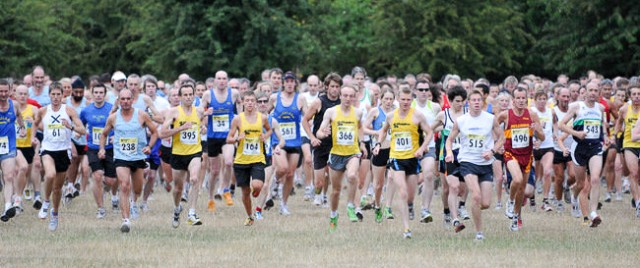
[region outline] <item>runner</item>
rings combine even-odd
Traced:
[[[338,222],[338,208],[343,176],[346,170],[348,189],[348,195],[347,214],[351,222],[356,222],[363,219],[356,216],[355,205],[352,201],[355,199],[357,174],[360,162],[361,156],[366,156],[366,149],[362,140],[363,136],[360,119],[362,115],[360,111],[352,107],[356,97],[356,89],[352,86],[342,86],[340,90],[340,105],[327,109],[323,117],[323,120],[320,126],[320,130],[316,133],[316,137],[320,139],[327,137],[331,134],[332,142],[332,146],[329,158],[330,176],[332,187],[332,191],[330,201],[331,210],[330,217],[330,231],[333,232],[337,228]]]
[[[513,92],[514,99],[512,108],[499,114],[497,119],[499,123],[504,123],[505,129],[504,159],[506,164],[507,169],[512,178],[510,189],[510,195],[505,214],[508,218],[512,220],[510,227],[511,231],[518,231],[522,226],[521,208],[523,204],[525,196],[525,189],[527,185],[525,178],[529,178],[533,158],[532,154],[533,146],[532,137],[535,133],[535,137],[539,140],[544,140],[545,136],[539,122],[537,114],[530,113],[527,107],[527,90],[521,87],[517,87]]]
[[[45,191],[44,202],[39,213],[39,218],[45,219],[48,213],[50,217],[48,227],[50,231],[55,231],[58,227],[59,221],[58,217],[63,185],[65,181],[65,177],[70,163],[72,142],[71,144],[72,133],[75,132],[81,135],[86,135],[86,130],[74,109],[62,104],[62,88],[61,84],[56,82],[51,85],[49,89],[50,105],[43,107],[39,109],[35,124],[43,131],[43,140],[40,149],[40,154],[42,159],[45,176]],[[51,197],[53,200],[53,208],[49,209]]]
[[[100,148],[98,154],[99,159],[107,158],[106,151],[106,146],[108,137],[113,129],[114,163],[119,184],[120,193],[119,204],[121,210],[122,220],[120,231],[124,233],[129,233],[131,226],[130,219],[136,220],[139,216],[139,208],[137,204],[137,200],[141,193],[144,181],[144,169],[148,167],[145,159],[150,152],[157,139],[157,133],[155,123],[153,123],[149,115],[143,111],[133,107],[133,94],[130,89],[124,89],[119,92],[117,101],[119,109],[108,117],[107,121],[100,137]],[[145,129],[146,127],[151,133],[151,138],[148,144]]]
[[[571,151],[572,158],[575,165],[576,179],[576,185],[575,190],[579,192],[579,202],[583,217],[583,223],[587,224],[591,227],[597,227],[602,221],[601,217],[596,212],[599,200],[600,184],[600,178],[602,167],[602,148],[603,144],[608,145],[609,141],[603,132],[603,126],[606,126],[606,119],[604,116],[604,107],[598,101],[600,94],[600,90],[598,84],[590,81],[587,85],[587,92],[585,101],[580,101],[570,104],[568,112],[558,126],[564,131],[572,135],[575,141],[572,146]],[[566,123],[573,118],[573,128],[569,127]],[[590,177],[587,181],[587,168],[589,172]]]
[[[534,159],[536,163],[535,168],[537,177],[543,179],[543,189],[542,193],[543,197],[541,209],[547,212],[552,211],[553,209],[549,201],[551,185],[554,152],[553,145],[554,145],[553,140],[554,127],[552,110],[547,107],[547,94],[543,91],[540,90],[535,93],[534,98],[534,106],[530,108],[530,112],[536,113],[541,123],[545,138],[545,140],[535,140],[534,143],[536,148],[533,151]]]
[[[472,207],[472,215],[476,231],[476,240],[483,240],[481,209],[489,209],[492,192],[492,163],[494,159],[493,155],[501,148],[504,138],[502,130],[493,115],[483,110],[483,94],[479,91],[473,90],[469,97],[469,113],[458,117],[447,139],[446,144],[447,155],[446,161],[451,163],[454,159],[452,149],[453,141],[460,135],[461,146],[458,158],[460,165],[460,173],[463,175],[468,188],[471,193],[473,202]],[[494,136],[498,138],[494,145]]]
[[[566,134],[559,128],[558,124],[566,114],[568,110],[570,97],[570,92],[568,88],[561,85],[557,90],[557,94],[555,94],[556,106],[552,109],[554,124],[554,135],[556,138],[554,141],[554,158],[553,160],[555,177],[554,182],[555,195],[557,203],[556,208],[558,212],[564,212],[563,195],[565,200],[567,200],[571,194],[569,191],[569,186],[575,184],[575,172],[574,165],[570,164],[571,158],[569,149],[574,139],[570,136],[561,143],[560,138]],[[568,175],[565,181],[565,169]],[[576,194],[570,199],[575,199]]]
[[[403,89],[399,95],[399,100],[400,106],[392,115],[387,118],[372,152],[376,155],[379,155],[380,148],[386,137],[387,132],[390,128],[390,135],[392,136],[389,160],[391,167],[394,171],[393,176],[394,181],[397,187],[397,191],[400,197],[400,210],[402,217],[404,228],[403,238],[411,238],[412,234],[409,227],[409,213],[407,200],[409,195],[414,195],[417,184],[417,178],[420,171],[419,159],[424,153],[428,153],[428,146],[429,142],[432,138],[432,131],[426,120],[425,116],[411,107],[412,97],[412,93],[410,89]],[[425,139],[421,145],[419,144],[419,129],[426,131]]]
[[[98,84],[91,89],[94,102],[82,110],[80,114],[80,118],[83,124],[87,126],[88,134],[88,148],[87,155],[89,159],[89,164],[92,170],[93,186],[93,195],[98,208],[96,217],[101,220],[106,216],[106,212],[103,202],[103,185],[106,185],[112,192],[112,202],[118,200],[114,199],[118,185],[116,178],[116,172],[113,157],[113,133],[109,133],[105,146],[105,158],[101,159],[98,155],[100,147],[100,138],[104,129],[112,108],[112,104],[105,102],[106,92],[106,87],[102,84]]]
[[[494,156],[495,160],[493,163],[493,171],[495,182],[495,187],[496,195],[497,199],[495,209],[498,210],[502,209],[502,198],[504,179],[504,156],[503,158],[504,151],[504,147],[503,147],[498,149],[498,150]],[[494,105],[492,114],[497,115],[504,111],[509,110],[511,103],[511,95],[508,91],[500,92],[496,98],[497,101],[497,105]],[[500,126],[504,131],[504,124],[500,124]]]
[[[181,103],[178,107],[172,108],[165,114],[165,118],[162,128],[161,139],[172,135],[172,156],[171,160],[172,174],[175,186],[174,191],[174,203],[175,207],[172,225],[176,229],[179,225],[179,220],[182,209],[180,204],[184,181],[191,182],[191,189],[189,192],[188,204],[189,208],[187,224],[197,226],[203,224],[196,213],[196,206],[200,188],[202,184],[198,177],[198,172],[201,166],[201,160],[202,150],[200,142],[200,123],[203,117],[211,114],[214,109],[211,108],[204,110],[204,106],[198,109],[193,106],[194,94],[194,87],[190,84],[183,84],[179,89],[179,94]]]
[[[33,201],[33,206],[37,211],[42,207],[42,201],[40,192],[41,186],[41,181],[39,176],[33,170],[34,157],[38,163],[41,157],[35,155],[35,150],[39,143],[38,139],[35,136],[36,131],[33,125],[37,112],[37,107],[27,103],[28,93],[28,88],[24,85],[19,85],[16,89],[16,100],[13,104],[18,107],[21,112],[21,116],[26,128],[25,130],[26,134],[24,137],[17,136],[16,139],[17,154],[16,159],[17,169],[18,167],[16,198],[20,201],[21,197],[20,193],[24,191],[30,181],[33,185],[34,194]],[[16,129],[20,130],[19,125],[16,125]]]
[[[241,113],[233,119],[227,141],[230,144],[238,143],[238,150],[234,162],[234,171],[238,187],[242,188],[242,195],[243,203],[247,218],[244,223],[245,226],[251,226],[254,222],[251,199],[251,196],[258,197],[261,192],[265,178],[265,174],[264,170],[266,164],[264,148],[264,144],[267,137],[271,136],[271,129],[268,117],[257,111],[255,106],[256,102],[256,97],[253,91],[246,91],[242,96],[244,112]],[[281,141],[279,145],[275,146],[274,153],[279,155],[281,147],[285,144]],[[258,217],[257,210],[256,211],[256,218]]]
[[[67,180],[68,184],[66,187],[65,198],[71,199],[79,196],[81,190],[84,192],[88,183],[89,173],[89,167],[86,158],[87,136],[76,133],[72,137],[72,142],[73,142],[71,163],[67,172]],[[89,104],[84,96],[85,85],[81,80],[77,79],[71,85],[71,94],[67,99],[66,106],[75,109],[76,114],[80,115],[82,110]],[[81,178],[80,183],[76,183],[77,177],[79,169],[81,172]],[[76,185],[81,185],[80,189],[74,186]]]
[[[632,185],[638,185],[640,178],[638,167],[638,159],[640,152],[640,142],[638,134],[638,126],[637,121],[640,114],[640,86],[634,85],[629,88],[631,104],[625,106],[620,109],[621,120],[624,125],[623,139],[624,156],[627,168],[629,169],[629,179]],[[639,193],[635,189],[635,187],[631,187],[632,198],[636,205],[636,217],[640,217],[640,198]]]

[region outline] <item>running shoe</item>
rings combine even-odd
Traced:
[[[290,216],[291,214],[286,204],[281,204],[279,213],[284,216]]]
[[[273,199],[268,199],[265,204],[265,205],[264,209],[266,210],[270,210],[273,206],[274,208],[274,203]]]
[[[33,208],[37,210],[39,210],[42,206],[42,202],[40,196],[41,195],[37,195],[36,197],[35,195],[34,201]]]
[[[106,210],[103,208],[98,208],[97,214],[96,217],[98,219],[104,219],[106,216]]]
[[[550,212],[553,211],[552,205],[551,207],[548,203],[549,202],[543,202],[542,207],[541,205],[541,210],[546,212]]]
[[[251,217],[247,217],[249,218],[245,219],[244,224],[244,226],[252,226],[254,222],[254,219]]]
[[[429,210],[425,209],[422,209],[421,214],[421,218],[420,222],[425,223],[429,223],[433,221],[433,218]]]
[[[180,222],[180,215],[182,211],[182,206],[180,205],[174,209],[172,225],[173,228],[177,228],[179,226]]]
[[[456,233],[457,233],[465,229],[465,225],[457,219],[454,219],[453,222],[453,226]]]
[[[357,217],[359,222],[362,222],[363,220],[363,214],[361,208],[356,208],[356,217]]]
[[[33,196],[32,197],[32,193],[29,189],[25,189],[24,191],[24,195],[23,193],[25,200],[32,200]]]
[[[414,208],[412,207],[410,207],[408,208],[409,220],[414,220],[415,216]]]
[[[475,240],[478,241],[483,241],[485,238],[482,232],[477,232],[476,237],[475,235]]]
[[[562,202],[558,202],[556,208],[557,212],[560,213],[564,212],[565,208],[563,203]]]
[[[305,189],[305,193],[303,199],[305,201],[310,201],[312,199],[313,195],[313,190],[311,186],[306,186]]]
[[[208,205],[207,210],[210,212],[215,212],[216,210],[215,203],[216,202],[212,199],[208,201]]]
[[[144,202],[140,205],[140,210],[145,213],[149,212],[150,210],[149,205],[148,207],[148,203]]]
[[[76,185],[72,185],[72,192],[73,198],[77,197],[81,194],[80,193],[78,189],[80,188],[80,184],[74,184]]]
[[[623,197],[622,192],[617,192],[616,194],[615,201],[622,201],[623,199]]]
[[[347,206],[347,213],[348,217],[351,222],[357,222],[358,220],[358,218],[356,214],[355,207],[353,207]]]
[[[182,195],[181,196],[181,202],[186,202],[184,203],[188,202],[188,195],[186,191],[183,191]]]
[[[53,214],[53,210],[50,210],[50,220],[48,225],[48,229],[53,232],[54,231],[56,231],[58,227],[59,220],[57,215],[54,216]]]
[[[131,225],[130,221],[128,219],[124,219],[121,225],[120,230],[123,233],[128,233],[130,231]]]
[[[336,215],[336,217],[330,217],[330,223],[329,230],[330,232],[334,232],[337,228],[338,224],[338,219],[339,215]]]
[[[225,200],[226,205],[229,206],[233,206],[234,204],[231,194],[231,192],[225,192],[223,195],[223,196]]]
[[[591,224],[589,219],[587,218],[589,217],[583,217],[582,225],[585,226],[589,226]]]
[[[403,233],[403,237],[406,239],[411,239],[412,237],[412,233],[410,229],[405,229]]]
[[[495,206],[495,210],[501,210],[503,207],[501,202],[497,202]]]
[[[202,222],[197,215],[198,214],[192,214],[188,216],[187,222],[189,225],[196,226],[202,225]]]
[[[464,220],[469,220],[470,218],[468,211],[467,211],[465,206],[459,206],[458,210],[459,214],[460,217]]]
[[[38,218],[42,219],[46,219],[48,215],[49,211],[49,203],[47,202],[45,202],[40,209],[38,214]]]
[[[571,202],[571,194],[570,189],[569,187],[565,187],[564,190],[563,194],[564,200],[566,204],[570,204]]]
[[[376,223],[382,223],[383,219],[383,213],[381,208],[375,208],[375,219]]]
[[[16,208],[12,206],[6,210],[4,212],[0,217],[0,219],[2,222],[6,222],[10,219],[14,217],[15,217],[16,213]]]
[[[261,211],[257,211],[256,210],[255,215],[256,220],[263,220],[263,216]]]
[[[592,217],[589,227],[594,228],[598,227],[601,223],[602,221],[599,215],[596,214],[594,217]]]
[[[444,227],[448,229],[451,227],[451,220],[452,222],[451,216],[448,212],[446,215],[445,213],[443,219]]]
[[[607,203],[611,202],[612,198],[612,196],[610,192],[606,192],[605,195],[604,202],[608,202]]]
[[[326,195],[323,195],[322,208],[329,208],[329,206],[328,199]]]
[[[323,200],[322,199],[322,195],[318,194],[316,194],[314,199],[313,203],[315,206],[319,206],[322,205]]]
[[[536,210],[536,203],[535,198],[530,198],[530,207],[532,212],[535,212]]]
[[[64,197],[68,199],[74,198],[73,197],[73,191],[72,187],[74,187],[71,185],[69,185],[63,188],[64,192]]]
[[[384,217],[389,220],[394,219],[394,214],[393,216],[392,209],[389,207],[385,207],[383,210]]]
[[[519,230],[518,220],[518,216],[516,215],[514,215],[511,220],[510,229],[511,231],[515,231],[514,232]]]
[[[508,201],[507,204],[505,211],[505,216],[510,219],[512,219],[514,215],[514,203],[510,201]]]
[[[113,200],[112,198],[112,208],[114,211],[118,211],[119,209],[119,200],[117,199]]]
[[[636,209],[636,217],[639,218],[640,218],[640,206],[637,206]]]
[[[582,214],[580,209],[578,205],[572,205],[572,215],[574,218],[578,218],[582,217]]]
[[[140,216],[139,211],[139,207],[133,203],[130,207],[130,216],[132,220],[136,220],[139,219]]]

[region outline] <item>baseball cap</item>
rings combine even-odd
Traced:
[[[287,71],[283,77],[283,81],[284,80],[290,79],[297,80],[297,78],[293,72],[289,71],[288,72]]]
[[[125,80],[127,79],[126,75],[122,72],[121,71],[117,71],[113,74],[112,79],[112,81],[116,81]]]

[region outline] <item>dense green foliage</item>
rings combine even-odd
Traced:
[[[427,72],[438,78],[447,73],[459,73],[462,77],[500,79],[511,74],[519,75],[532,73],[553,78],[561,72],[575,77],[593,69],[607,76],[637,74],[640,68],[640,8],[632,1],[578,0],[506,0],[486,1],[464,0],[447,1],[441,0],[338,0],[330,1],[308,0],[218,0],[214,1],[152,0],[2,0],[0,7],[0,76],[20,76],[29,72],[35,64],[43,65],[52,77],[79,74],[83,76],[118,70],[141,73],[152,73],[163,79],[172,79],[184,72],[202,80],[220,69],[227,70],[231,76],[245,76],[256,80],[263,69],[277,66],[303,74],[335,72],[346,73],[355,65],[364,66],[372,76]]]

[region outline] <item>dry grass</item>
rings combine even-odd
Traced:
[[[35,210],[28,207],[23,214],[9,222],[0,224],[0,267],[159,267],[187,267],[221,265],[236,267],[297,267],[301,266],[356,267],[368,266],[381,267],[422,267],[427,266],[494,267],[499,266],[534,267],[601,266],[618,267],[637,266],[639,259],[637,252],[640,222],[629,207],[629,196],[625,195],[625,201],[606,204],[601,212],[604,222],[600,227],[593,229],[583,226],[578,219],[571,218],[568,211],[563,214],[524,210],[524,229],[515,233],[508,230],[508,223],[502,212],[491,209],[484,212],[486,240],[480,243],[474,241],[473,223],[466,220],[467,229],[459,234],[443,228],[440,196],[434,197],[435,222],[428,224],[412,221],[413,240],[402,240],[400,220],[385,221],[381,226],[373,222],[373,211],[365,211],[365,222],[351,223],[347,221],[344,198],[340,206],[341,218],[336,233],[328,233],[328,209],[315,208],[308,202],[303,202],[301,195],[293,196],[290,206],[293,215],[289,217],[280,216],[273,210],[265,213],[265,219],[248,228],[242,225],[244,218],[239,197],[233,207],[226,207],[218,201],[218,212],[214,214],[206,213],[206,197],[200,200],[199,212],[204,224],[198,227],[186,225],[185,212],[179,229],[171,228],[172,207],[169,195],[158,188],[150,205],[152,210],[133,223],[131,234],[123,234],[119,232],[120,215],[109,211],[106,220],[95,219],[95,205],[90,194],[84,194],[61,210],[60,227],[54,234],[48,231],[47,222],[37,219]]]

